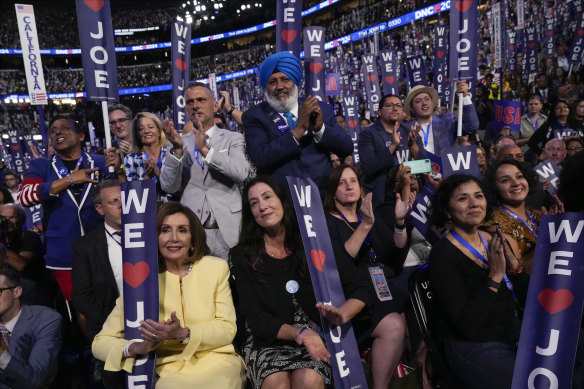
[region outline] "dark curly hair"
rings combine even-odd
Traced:
[[[454,191],[459,186],[468,182],[474,182],[484,191],[482,183],[478,178],[470,175],[462,174],[454,174],[443,181],[437,192],[433,197],[430,210],[432,223],[437,227],[442,228],[451,220],[447,213],[450,211],[449,202]],[[491,210],[488,202],[487,201],[486,215],[485,220],[489,219],[491,214]]]
[[[527,181],[529,186],[529,192],[535,190],[538,180],[535,172],[524,162],[511,159],[497,161],[493,166],[488,168],[483,180],[485,193],[492,205],[501,205],[501,199],[496,186],[496,174],[499,167],[503,165],[512,165],[517,167]]]
[[[266,278],[268,274],[265,268],[263,257],[265,253],[264,232],[263,228],[257,223],[252,213],[248,197],[249,190],[256,184],[263,183],[269,186],[282,203],[283,211],[283,217],[282,222],[285,229],[285,248],[292,253],[291,258],[291,267],[298,266],[300,277],[304,278],[308,277],[308,268],[301,236],[293,205],[289,195],[284,190],[280,184],[271,177],[260,175],[248,182],[245,186],[242,192],[242,219],[238,245],[236,247],[245,254],[247,263],[257,281],[263,283],[268,282]]]

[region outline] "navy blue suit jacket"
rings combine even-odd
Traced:
[[[266,102],[262,102],[245,112],[242,119],[245,130],[245,136],[248,154],[255,165],[259,174],[269,175],[281,183],[287,188],[286,176],[309,177],[317,184],[323,194],[332,168],[329,153],[336,153],[341,159],[353,153],[353,144],[349,136],[337,123],[332,107],[328,103],[319,102],[325,127],[323,136],[320,142],[316,143],[311,132],[300,139],[298,145],[291,131],[281,132],[275,122],[280,116]],[[282,117],[280,123],[286,123]]]
[[[404,161],[413,160],[407,145],[410,127],[401,124],[399,130],[401,139],[400,144],[393,154],[390,154],[388,148],[392,135],[387,132],[379,120],[367,128],[360,132],[358,141],[359,149],[359,155],[364,175],[363,180],[363,186],[366,193],[373,192],[373,197],[374,205],[379,205],[385,201],[385,189],[388,171],[392,167],[399,164]],[[417,159],[423,159],[427,158],[422,138],[418,135],[416,140],[419,150]]]
[[[58,362],[58,357],[62,341],[61,324],[61,316],[55,311],[47,307],[34,305],[28,306],[23,304],[20,316],[11,335],[8,347],[8,352],[12,358],[0,376],[0,388],[25,389],[44,388],[47,380],[57,372]]]
[[[439,157],[442,151],[453,146],[456,138],[458,118],[452,113],[448,112],[439,116],[433,116],[432,123],[432,127],[434,147],[434,154]],[[473,104],[463,106],[462,134],[465,135],[476,133],[479,127],[479,123],[475,108]],[[416,123],[415,121],[404,124],[408,128]]]

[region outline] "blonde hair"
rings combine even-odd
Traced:
[[[149,112],[140,112],[135,116],[132,127],[133,145],[130,153],[141,153],[143,150],[143,145],[139,138],[138,134],[139,130],[139,122],[141,118],[147,118],[152,120],[155,124],[159,132],[160,147],[166,147],[167,141],[164,132],[162,128],[162,123],[160,119],[155,115]]]

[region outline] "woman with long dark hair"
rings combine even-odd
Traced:
[[[364,307],[367,296],[366,286],[362,285],[350,263],[343,263],[342,258],[337,258],[337,266],[347,301],[338,308],[317,303],[310,278],[299,228],[291,201],[280,185],[270,177],[260,176],[250,181],[243,190],[242,223],[239,244],[231,250],[230,257],[241,309],[246,321],[246,340],[242,350],[248,369],[247,376],[254,388],[323,388],[332,382],[330,367],[327,362],[331,356],[318,332],[320,328],[319,311],[334,325],[340,325],[350,320]]]

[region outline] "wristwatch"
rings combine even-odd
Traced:
[[[232,114],[235,109],[236,108],[232,106],[232,107],[227,113],[228,115],[232,115]]]
[[[503,283],[495,282],[492,278],[488,278],[486,284],[487,287],[492,287],[498,290],[499,290],[502,284]]]

